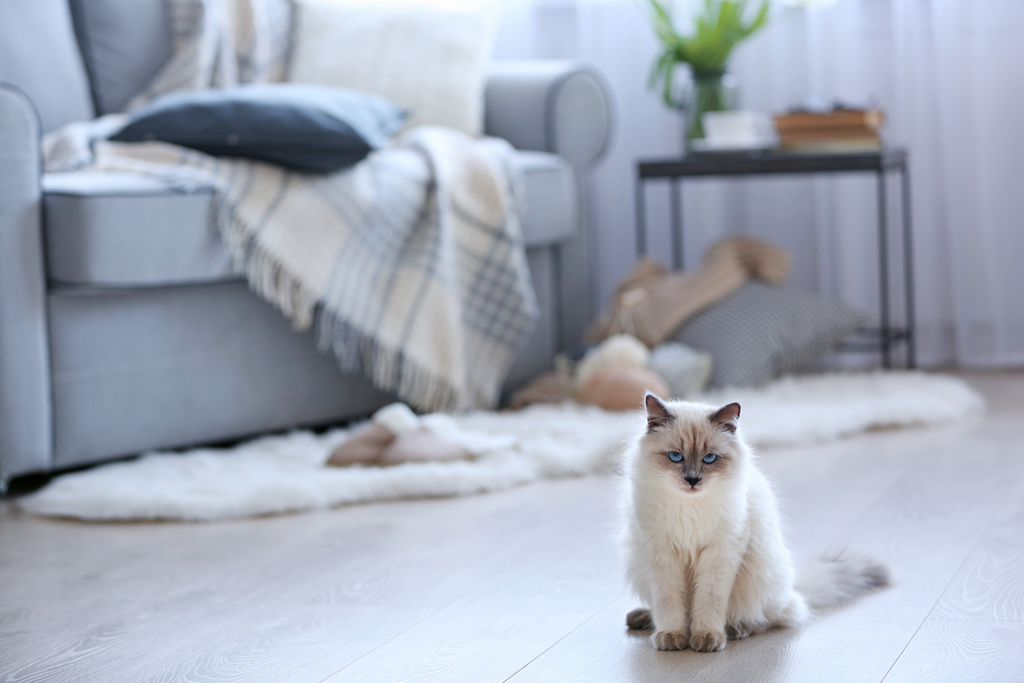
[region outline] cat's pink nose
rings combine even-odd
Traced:
[[[692,487],[697,486],[695,485],[701,481],[702,477],[698,476],[685,476],[684,479]]]

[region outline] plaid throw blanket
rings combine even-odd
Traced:
[[[279,82],[285,80],[291,44],[292,10],[291,0],[165,0],[170,27],[173,56],[142,92],[137,95],[129,105],[129,110],[140,106],[159,94],[181,90],[194,90],[248,83]]]
[[[286,314],[298,329],[314,328],[321,348],[333,350],[343,370],[364,374],[377,385],[422,410],[462,410],[495,405],[506,372],[529,335],[537,314],[523,247],[514,190],[517,183],[508,163],[511,147],[499,140],[476,140],[446,128],[414,128],[352,168],[330,175],[301,174],[258,162],[217,158],[163,143],[123,144],[101,139],[121,122],[117,116],[70,126],[43,141],[48,170],[118,170],[155,176],[184,191],[214,187],[218,197],[217,225],[239,268],[255,291]],[[197,88],[274,79],[284,73],[278,10],[287,13],[287,0],[171,0],[178,51],[139,101],[176,88]]]

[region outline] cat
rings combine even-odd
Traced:
[[[811,610],[832,606],[889,582],[887,568],[871,561],[838,555],[795,569],[782,535],[774,492],[737,429],[741,406],[735,402],[720,408],[701,403],[662,400],[650,392],[645,396],[647,431],[626,451],[621,544],[624,551],[627,579],[645,606],[626,615],[629,629],[653,630],[652,643],[659,650],[721,651],[730,639],[738,639],[776,627],[794,627],[806,621]]]

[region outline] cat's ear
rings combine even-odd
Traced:
[[[647,418],[647,425],[648,433],[669,423],[673,418],[667,407],[655,394],[648,392],[645,396],[645,403]]]
[[[740,415],[740,404],[734,402],[725,406],[720,409],[710,417],[711,422],[720,426],[724,429],[732,433],[736,433],[738,419]]]

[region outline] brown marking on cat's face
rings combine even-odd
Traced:
[[[735,431],[740,409],[739,404],[730,404],[716,411],[693,404],[670,408],[651,393],[645,398],[648,420],[648,430],[643,439],[642,446],[651,465],[672,477],[683,492],[698,493],[716,481],[733,473],[736,467],[736,460],[741,454]]]

